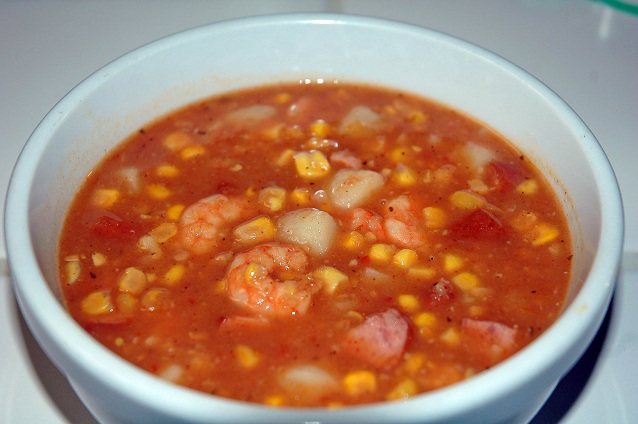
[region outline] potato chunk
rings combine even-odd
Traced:
[[[311,255],[323,255],[329,250],[333,243],[337,230],[337,224],[331,215],[326,212],[312,208],[306,208],[290,212],[281,217],[278,222],[278,232],[279,236],[283,241],[295,243],[307,250]]]

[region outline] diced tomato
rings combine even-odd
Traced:
[[[368,365],[380,369],[390,369],[397,365],[403,354],[408,337],[409,326],[405,318],[395,309],[390,309],[384,312],[370,315],[361,324],[349,331],[343,344],[345,350]]]
[[[491,185],[500,191],[506,191],[514,188],[528,177],[525,170],[521,165],[511,162],[495,161],[491,161],[486,168],[487,175]]]
[[[501,241],[505,239],[507,232],[505,228],[498,218],[494,214],[482,209],[478,209],[468,215],[450,229],[453,237],[465,239],[485,239],[497,241]]]
[[[131,236],[135,236],[138,231],[134,225],[125,222],[106,215],[102,215],[91,225],[91,231],[98,236],[102,237],[115,238],[120,239]]]

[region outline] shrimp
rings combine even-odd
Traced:
[[[381,216],[372,211],[361,208],[357,208],[352,211],[350,220],[351,224],[351,229],[374,239],[372,240],[386,240],[386,232],[383,226],[383,221]]]
[[[239,221],[249,215],[250,209],[248,202],[237,197],[230,197],[220,194],[216,194],[200,200],[188,207],[183,213],[180,219],[178,235],[183,247],[190,252],[196,254],[202,254],[207,253],[217,246],[231,223]]]
[[[426,240],[422,229],[418,228],[418,216],[410,199],[406,195],[402,195],[389,201],[386,206],[386,211],[384,215],[383,226],[389,240],[400,246],[416,248],[424,244]]]
[[[267,317],[278,316],[276,317],[292,316],[305,313],[310,305],[311,297],[319,288],[305,272],[308,265],[308,257],[302,249],[294,245],[278,243],[266,243],[239,254],[234,258],[229,267],[226,278],[227,282],[227,291],[230,299],[240,305],[261,316]]]

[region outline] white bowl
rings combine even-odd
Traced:
[[[528,422],[550,394],[558,381],[576,362],[598,330],[612,295],[623,242],[623,215],[618,186],[608,160],[593,135],[575,113],[554,93],[527,73],[499,57],[466,42],[430,30],[389,21],[342,15],[286,15],[244,19],[198,28],[159,40],[125,55],[94,74],[65,96],[36,128],[20,156],[12,176],[6,202],[5,227],[7,250],[16,296],[27,323],[45,352],[67,377],[91,412],[102,422],[262,423],[313,422],[384,423]],[[335,410],[317,409],[273,409],[214,397],[175,386],[134,367],[95,341],[67,313],[59,298],[56,258],[57,242],[67,206],[87,173],[110,148],[149,121],[197,99],[233,89],[281,81],[316,80],[320,78],[370,83],[419,93],[465,111],[503,134],[539,165],[556,189],[569,217],[575,248],[573,279],[565,311],[554,325],[520,353],[475,377],[439,390],[403,401]]]

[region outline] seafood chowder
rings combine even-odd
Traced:
[[[498,134],[459,112],[405,92],[338,81],[273,85],[224,94],[189,106],[144,127],[112,151],[87,178],[68,211],[59,246],[60,275],[66,307],[85,330],[118,355],[161,378],[205,393],[272,406],[336,407],[406,398],[466,379],[497,364],[530,343],[559,316],[570,279],[572,245],[565,215],[549,184],[531,162]]]

